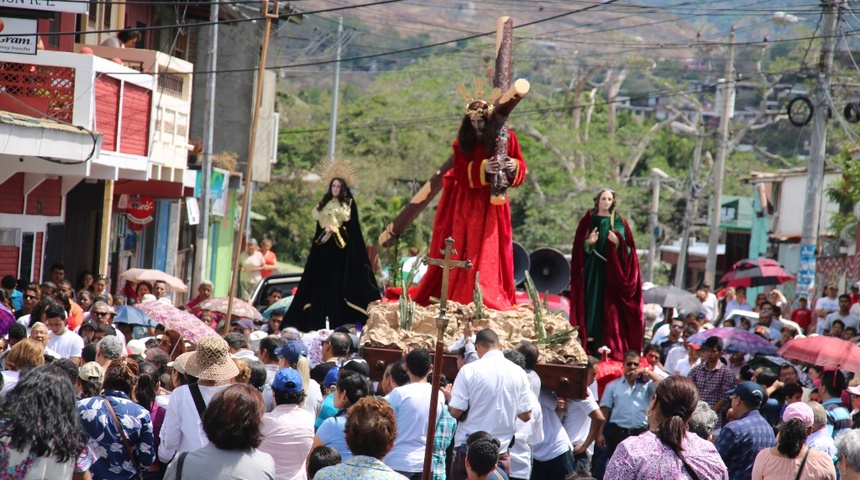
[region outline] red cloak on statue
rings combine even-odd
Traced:
[[[613,230],[622,242],[618,247],[607,241],[605,247],[606,269],[605,283],[603,287],[603,344],[611,349],[610,359],[622,361],[624,353],[630,349],[641,353],[644,336],[644,325],[641,275],[634,239],[628,224],[621,216],[617,215],[623,225],[624,233]],[[575,235],[571,259],[570,318],[571,324],[579,327],[579,337],[586,348],[589,335],[586,328],[585,273],[584,275],[585,253],[584,246],[592,224],[593,210],[589,209],[579,223]],[[597,355],[597,351],[589,351],[593,355]]]
[[[479,271],[484,305],[495,310],[509,310],[515,303],[515,292],[511,220],[509,202],[498,206],[490,204],[490,185],[484,173],[484,165],[493,154],[480,147],[470,152],[462,152],[456,139],[453,145],[454,165],[443,177],[443,191],[437,209],[431,243],[428,253],[429,258],[440,258],[445,247],[444,240],[449,236],[454,239],[453,249],[458,253],[452,255],[453,260],[470,260],[474,266],[470,269],[455,268],[451,270],[449,277],[448,299],[464,304],[472,303],[476,276]],[[431,264],[419,285],[411,294],[416,302],[423,305],[429,305],[431,296],[439,299],[441,291],[442,269]],[[526,166],[515,133],[510,130],[507,155],[518,163],[510,186],[517,187],[525,180]]]

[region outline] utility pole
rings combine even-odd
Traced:
[[[334,162],[335,147],[336,141],[338,112],[339,94],[339,86],[341,51],[342,43],[343,17],[339,17],[335,68],[334,73],[334,82],[330,126],[329,159],[330,164]]]
[[[654,267],[656,258],[656,232],[658,225],[659,197],[661,184],[661,180],[671,178],[659,168],[652,168],[652,177],[651,181],[652,191],[652,203],[651,210],[649,214],[649,230],[650,234],[649,251],[649,259],[647,267],[646,276],[647,281],[654,282]]]
[[[208,278],[207,270],[210,206],[210,184],[211,180],[214,127],[215,97],[217,58],[218,24],[219,14],[219,0],[211,0],[210,7],[210,41],[208,46],[206,67],[209,77],[205,94],[206,109],[204,110],[203,157],[201,172],[200,218],[197,227],[197,239],[195,251],[194,266],[192,273],[192,286],[190,292],[203,280]]]
[[[715,280],[717,264],[717,249],[719,244],[722,188],[725,164],[728,147],[728,134],[731,106],[734,89],[734,72],[733,67],[735,44],[735,27],[732,25],[729,41],[727,60],[725,71],[724,102],[719,125],[719,134],[715,164],[713,203],[709,236],[708,254],[706,262],[705,282],[711,285],[715,285]]]
[[[691,234],[692,228],[693,217],[696,211],[696,181],[701,160],[701,154],[703,146],[703,138],[701,124],[702,115],[700,109],[697,115],[696,122],[696,144],[686,195],[687,195],[683,221],[683,230],[676,270],[674,285],[680,288],[684,288],[685,274],[689,244],[689,238]]]
[[[829,106],[829,94],[835,43],[835,34],[838,21],[838,12],[840,0],[822,0],[823,16],[823,41],[821,54],[818,65],[818,79],[813,98],[814,109],[813,114],[813,128],[807,176],[807,181],[800,254],[800,264],[797,280],[797,295],[806,295],[814,285],[817,253],[820,204],[823,180],[826,142],[826,125]]]
[[[244,226],[249,215],[252,183],[253,163],[254,159],[260,108],[262,101],[269,42],[272,21],[279,19],[279,8],[280,2],[276,0],[273,3],[273,12],[269,14],[269,0],[262,0],[261,15],[265,17],[265,22],[259,59],[256,84],[255,100],[251,127],[246,169],[244,177],[245,188],[239,225],[240,225],[239,234],[234,246],[232,261],[233,266],[228,294],[228,307],[222,335],[229,332],[236,289],[239,279],[240,270],[242,266],[241,261],[241,253],[245,232]]]

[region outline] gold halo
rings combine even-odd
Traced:
[[[357,175],[354,169],[348,160],[337,160],[329,164],[326,160],[320,167],[320,174],[321,180],[326,186],[330,185],[331,181],[336,178],[339,178],[343,180],[348,188],[353,188],[357,183]]]

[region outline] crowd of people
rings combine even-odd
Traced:
[[[132,295],[98,292],[98,277],[76,294],[64,277],[54,275],[49,283],[18,287],[3,278],[0,302],[17,316],[0,343],[3,386],[0,392],[0,448],[13,478],[173,479],[177,478],[368,479],[421,478],[424,471],[433,374],[430,351],[415,348],[387,367],[379,383],[371,380],[371,367],[359,354],[360,332],[348,324],[331,331],[302,332],[292,327],[281,328],[286,311],[278,308],[262,324],[243,318],[232,319],[229,333],[190,343],[180,331],[161,328],[145,332],[114,322],[115,309]],[[609,380],[594,356],[586,366],[588,388],[586,398],[565,398],[544,387],[534,368],[540,360],[540,348],[527,340],[504,350],[495,331],[464,326],[457,378],[441,377],[429,467],[433,479],[566,479],[570,478],[815,479],[860,478],[860,382],[851,372],[726,352],[722,340],[714,335],[697,345],[688,341],[690,336],[731,320],[730,309],[755,308],[760,316],[757,325],[742,325],[773,342],[787,342],[786,333],[840,336],[853,325],[857,291],[842,296],[831,288],[795,324],[780,318],[779,291],[748,306],[741,288],[700,314],[680,314],[649,325],[644,351],[624,352],[620,378]],[[186,308],[215,325],[220,317],[195,309],[211,293],[212,285],[205,281]],[[139,282],[133,292],[138,299],[148,294],[165,300],[166,287]]]

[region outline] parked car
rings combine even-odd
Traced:
[[[256,288],[252,295],[251,300],[252,305],[262,311],[269,306],[268,296],[274,289],[280,289],[284,297],[290,296],[301,280],[302,273],[284,273],[282,274],[273,274],[263,278]]]

